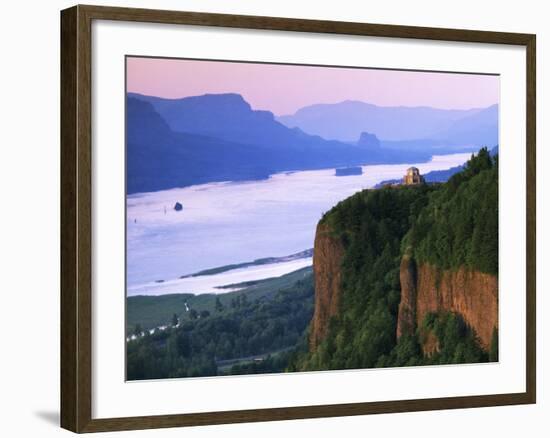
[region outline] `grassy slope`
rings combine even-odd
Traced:
[[[127,298],[126,328],[128,333],[132,331],[138,322],[143,329],[147,329],[169,324],[174,313],[183,321],[189,318],[189,313],[184,310],[186,301],[190,309],[194,309],[199,313],[204,310],[214,313],[217,296],[226,310],[230,308],[231,300],[241,295],[245,295],[248,301],[271,297],[279,290],[292,286],[296,281],[304,278],[312,272],[312,267],[307,267],[279,277],[263,280],[237,291],[218,294],[203,294],[199,295],[187,294],[172,294],[156,296],[136,296]]]

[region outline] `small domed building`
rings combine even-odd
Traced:
[[[420,173],[418,168],[414,167],[407,168],[407,172],[403,179],[403,184],[406,185],[415,185],[424,183],[424,179],[422,175]]]

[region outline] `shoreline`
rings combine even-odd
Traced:
[[[279,259],[313,246],[315,226],[323,214],[343,199],[361,190],[375,187],[378,182],[403,174],[407,167],[414,165],[419,167],[422,173],[451,168],[468,160],[470,153],[433,156],[428,163],[413,163],[362,166],[363,174],[336,177],[333,169],[277,173],[266,180],[244,183],[240,182],[212,183],[156,192],[131,195],[127,198],[127,236],[128,296],[142,294],[148,289],[156,291],[146,294],[193,293],[220,293],[212,286],[221,286],[266,278],[290,272],[296,267],[290,265],[282,271],[251,274],[246,269],[257,269],[253,262],[246,263],[245,271],[224,269],[229,273],[244,274],[242,278],[234,278],[223,281],[214,277],[220,267],[242,264],[242,260],[257,260],[269,255]],[[176,280],[197,280],[196,274],[202,271],[206,273],[202,277],[219,283],[209,282],[206,287],[186,285]],[[175,202],[182,202],[182,212],[166,209]],[[181,271],[193,273],[182,276]],[[273,265],[281,267],[280,262]]]

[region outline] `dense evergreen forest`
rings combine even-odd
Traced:
[[[184,319],[175,314],[169,327],[127,342],[127,376],[128,380],[216,375],[402,366],[478,362],[498,360],[498,334],[495,330],[489,352],[482,349],[475,334],[457,313],[428,314],[415,334],[395,338],[400,294],[399,266],[405,252],[440,269],[450,270],[465,267],[494,275],[498,275],[498,156],[492,157],[485,147],[469,160],[464,169],[442,184],[423,184],[416,186],[394,186],[361,191],[341,202],[323,216],[322,220],[342,243],[345,251],[342,267],[342,296],[338,316],[331,319],[327,336],[313,352],[308,351],[308,327],[313,314],[314,290],[311,270],[293,283],[279,283],[268,294],[269,282],[253,293],[223,294],[221,300],[213,296],[200,298],[213,301],[208,310],[188,312]],[[436,336],[439,349],[428,357],[423,354],[421,346],[427,331]],[[136,311],[145,312],[150,304],[147,297],[136,297]],[[190,298],[166,297],[169,303]],[[142,332],[138,323],[135,332]]]
[[[463,266],[493,274],[498,273],[498,156],[491,157],[487,149],[483,149],[469,160],[462,172],[455,174],[446,184],[391,187],[360,192],[341,202],[322,218],[344,243],[346,250],[342,268],[342,299],[339,317],[331,320],[328,335],[315,351],[302,354],[290,367],[299,370],[316,370],[481,362],[497,359],[497,333],[494,333],[490,351],[486,352],[481,348],[475,335],[457,313],[428,314],[416,334],[395,339],[400,293],[399,267],[404,251],[412,251],[416,260],[425,261],[440,269],[452,269]],[[428,329],[434,333],[440,346],[439,350],[427,358],[423,354],[420,345],[422,334]]]
[[[305,333],[313,312],[313,285],[311,272],[304,279],[296,281],[293,285],[252,300],[245,294],[233,294],[234,298],[226,306],[217,298],[213,311],[189,312],[190,316],[185,320],[174,315],[171,326],[163,330],[156,330],[152,335],[147,331],[137,339],[127,342],[127,380],[206,376],[263,372],[283,372],[291,359],[297,346],[305,344]],[[139,325],[135,330],[141,332]]]
[[[422,211],[403,243],[413,249],[415,258],[419,261],[424,261],[445,269],[452,269],[463,266],[494,275],[498,274],[498,155],[492,158],[485,148],[470,160],[463,171],[454,175],[440,189],[433,193],[429,205]]]

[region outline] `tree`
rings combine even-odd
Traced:
[[[191,345],[188,334],[184,332],[179,332],[176,339],[177,347],[178,354],[183,357],[187,357],[190,355],[191,351]]]
[[[140,336],[143,331],[143,330],[140,324],[138,323],[137,325],[136,323],[133,334],[137,336]]]
[[[178,314],[174,313],[172,319],[171,325],[175,327],[179,324],[179,320],[177,315]]]
[[[220,300],[221,299],[217,296],[216,295],[215,308],[217,312],[219,312],[223,311],[224,307]]]

